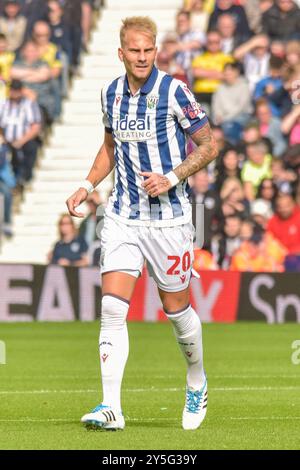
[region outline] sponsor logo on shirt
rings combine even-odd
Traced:
[[[195,101],[188,104],[188,105],[182,108],[184,115],[190,117],[191,119],[195,119],[202,111],[201,106]]]
[[[124,142],[129,141],[144,141],[150,139],[152,135],[151,128],[151,120],[149,115],[144,119],[141,118],[137,119],[131,118],[127,115],[122,119],[117,119],[116,126],[114,131],[115,135],[119,140]]]

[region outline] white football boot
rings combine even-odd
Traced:
[[[208,393],[207,390],[207,381],[205,378],[205,383],[201,390],[196,390],[190,387],[186,387],[186,400],[182,418],[182,426],[184,430],[195,430],[200,426],[204,419],[206,414],[207,408]]]
[[[111,407],[100,404],[90,413],[86,414],[81,418],[81,422],[88,428],[97,429],[99,428],[107,430],[123,430],[125,427],[125,421],[122,412],[113,410]]]

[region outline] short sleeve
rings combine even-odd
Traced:
[[[103,124],[105,127],[105,131],[109,133],[112,133],[112,130],[110,122],[108,117],[107,106],[107,102],[105,96],[104,89],[102,89],[101,94],[101,106],[103,115],[102,120]]]
[[[40,108],[37,102],[35,101],[27,100],[27,109],[26,107],[27,114],[26,112],[27,121],[30,125],[35,124],[39,124],[42,122],[42,118]]]
[[[174,95],[174,113],[177,118],[179,123],[184,130],[190,135],[194,133],[205,125],[208,121],[206,114],[197,101],[193,94],[185,83],[179,82]]]

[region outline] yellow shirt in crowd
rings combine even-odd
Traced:
[[[62,64],[60,60],[59,59],[57,46],[53,43],[49,43],[47,50],[42,54],[41,59],[47,63],[51,69],[56,68],[62,68]]]
[[[0,53],[0,74],[4,81],[7,82],[10,80],[10,71],[13,63],[15,59],[15,54],[11,52],[2,52],[4,53]]]
[[[234,62],[233,56],[222,53],[224,52],[212,53],[207,51],[202,54],[196,57],[195,58],[192,63],[192,68],[202,68],[206,70],[214,70],[222,72],[226,63],[230,63]],[[217,89],[221,81],[216,79],[203,78],[195,79],[193,89],[195,93],[214,93]]]
[[[203,3],[203,10],[208,13],[211,14],[214,10],[215,4],[215,0],[204,0]],[[192,5],[193,0],[185,0],[184,3],[184,8],[189,9],[191,8],[191,3]]]
[[[272,178],[271,164],[272,160],[272,156],[268,153],[264,158],[263,165],[258,165],[249,160],[244,163],[242,171],[241,176],[243,182],[250,182],[253,186],[256,193],[259,186],[263,179],[268,178]]]

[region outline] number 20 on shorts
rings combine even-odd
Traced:
[[[173,262],[173,263],[170,267],[167,272],[167,275],[179,275],[181,270],[177,267],[181,266],[183,272],[187,272],[190,269],[191,265],[191,256],[189,251],[186,251],[182,257],[178,256],[168,256],[168,260]]]

